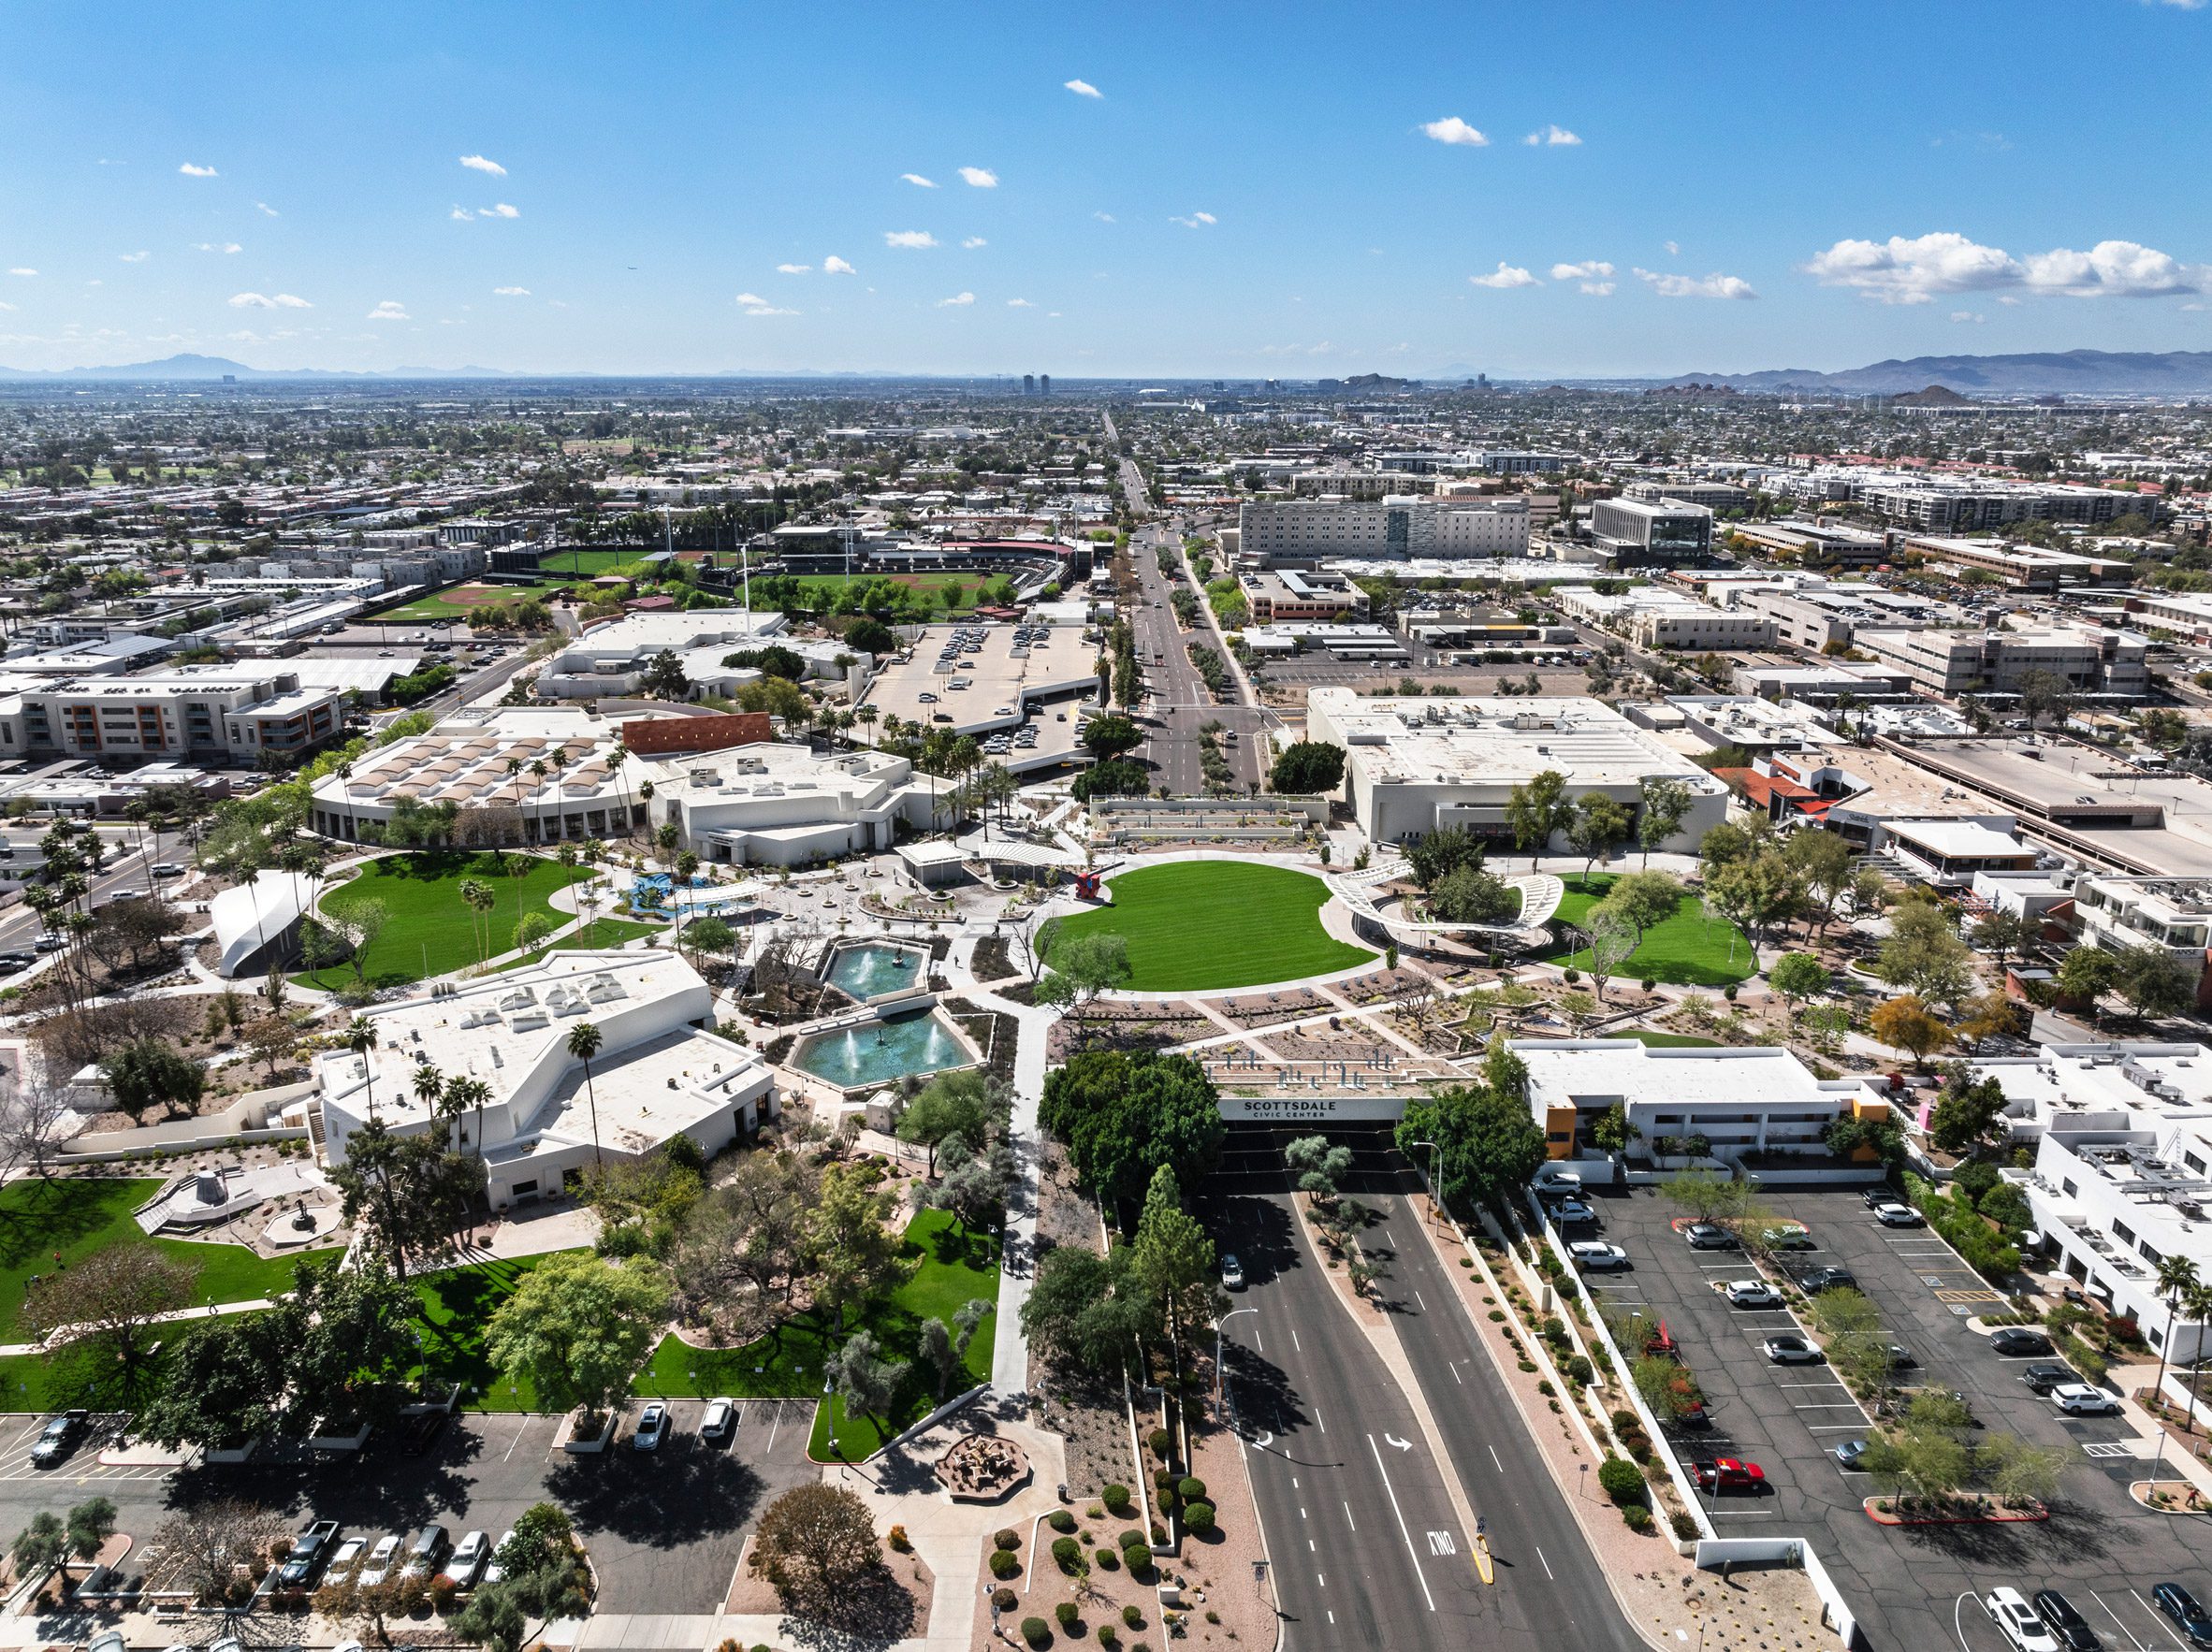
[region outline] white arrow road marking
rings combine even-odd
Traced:
[[[1411,1442],[1398,1439],[1386,1431],[1384,1438],[1386,1442],[1402,1451],[1411,1450]]]

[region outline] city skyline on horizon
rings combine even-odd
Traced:
[[[836,29],[691,6],[635,20],[496,7],[462,18],[403,7],[374,36],[250,4],[114,27],[87,10],[24,17],[0,80],[0,364],[33,372],[207,354],[266,370],[486,368],[523,375],[949,377],[1048,370],[1062,379],[1634,378],[1855,366],[1928,355],[2212,349],[2212,249],[2188,202],[2209,144],[2182,120],[2212,16],[2161,0],[2097,0],[2093,6],[1877,7],[1838,25],[1803,16],[1584,7],[1545,16],[1424,7],[1381,30],[1345,29],[1340,12],[1216,8],[1165,34],[1149,9],[1079,22],[982,8],[924,30],[889,7],[839,15]],[[2129,102],[2022,94],[2053,64],[2127,80]],[[1900,41],[1929,65],[1973,57],[1975,77],[1932,99],[1895,55]]]

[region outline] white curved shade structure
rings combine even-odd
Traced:
[[[1564,882],[1555,875],[1541,873],[1507,877],[1501,881],[1521,894],[1521,910],[1512,922],[1504,924],[1456,923],[1413,920],[1400,911],[1386,910],[1375,903],[1375,891],[1408,875],[1409,868],[1402,859],[1359,871],[1332,875],[1324,880],[1356,918],[1371,922],[1396,938],[1432,935],[1486,937],[1517,947],[1533,947],[1550,939],[1545,925],[1556,913],[1564,896]]]
[[[209,906],[218,949],[217,973],[226,978],[233,977],[271,941],[279,939],[297,924],[313,900],[313,886],[302,874],[263,871],[253,878],[214,895]]]

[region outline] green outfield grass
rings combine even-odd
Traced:
[[[1717,987],[1747,979],[1755,972],[1755,955],[1747,938],[1724,919],[1707,917],[1697,897],[1685,893],[1679,901],[1674,914],[1646,933],[1640,946],[1617,971],[1618,979],[1652,978],[1674,984]],[[1602,874],[1587,877],[1568,877],[1555,922],[1572,927],[1612,888],[1613,875]],[[1563,949],[1546,959],[1546,963],[1587,968],[1587,951]]]
[[[1331,937],[1320,925],[1318,911],[1331,896],[1320,878],[1285,868],[1231,861],[1173,862],[1133,871],[1109,880],[1113,903],[1060,920],[1054,942],[1085,935],[1118,934],[1126,937],[1132,974],[1127,987],[1135,991],[1209,991],[1266,984],[1348,969],[1375,960],[1375,952]]]
[[[525,856],[529,870],[517,879],[509,869],[517,857],[452,851],[434,851],[386,857],[368,863],[357,877],[326,892],[322,907],[336,913],[355,902],[374,898],[386,903],[389,920],[364,961],[367,979],[383,984],[401,984],[469,967],[479,962],[471,914],[458,894],[462,880],[474,877],[490,886],[498,898],[490,917],[492,955],[512,949],[514,932],[523,914],[539,911],[560,925],[571,917],[551,907],[548,897],[566,885],[593,876],[587,867],[564,868],[555,860]],[[322,990],[334,990],[355,978],[349,963],[295,975],[296,981]]]
[[[445,592],[429,594],[366,616],[360,623],[421,621],[465,622],[470,616],[493,603],[531,599],[546,601],[570,591],[575,580],[543,580],[526,585],[486,586],[473,583],[448,588]],[[467,601],[450,600],[458,592],[486,593]]]

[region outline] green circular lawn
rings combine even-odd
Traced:
[[[1150,992],[1202,992],[1271,984],[1352,968],[1375,960],[1374,951],[1334,939],[1320,925],[1318,910],[1331,898],[1325,883],[1311,875],[1269,865],[1230,861],[1177,862],[1136,870],[1108,879],[1113,904],[1060,919],[1055,939],[1105,933],[1125,936],[1132,972],[1128,989]]]

